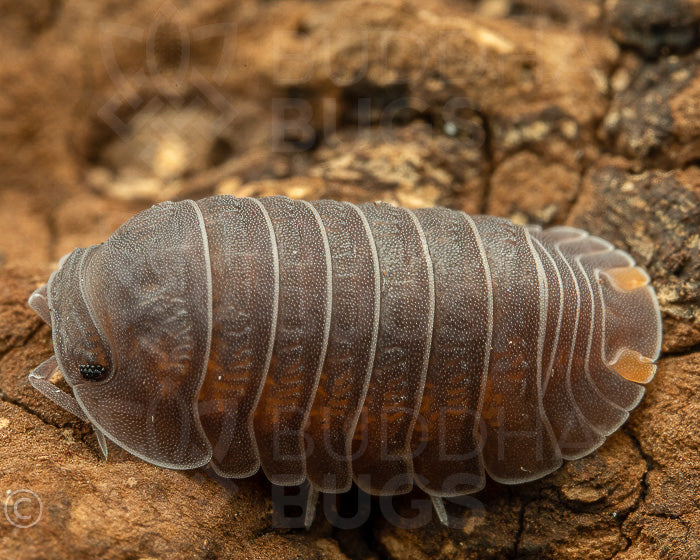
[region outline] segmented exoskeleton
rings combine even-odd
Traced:
[[[432,497],[441,520],[446,520],[440,499],[474,492],[484,487],[485,472],[498,482],[515,483],[541,478],[563,462],[588,454],[624,422],[654,374],[661,341],[660,312],[648,275],[625,253],[579,229],[522,227],[504,219],[439,208],[409,210],[384,203],[304,202],[279,196],[259,199],[222,196],[197,201],[166,202],[139,213],[102,244],[71,252],[29,303],[53,329],[54,356],[31,373],[30,380],[45,395],[92,424],[106,453],[104,436],[145,461],[181,470],[209,464],[224,477],[246,477],[261,469],[275,485],[297,485],[307,479],[314,491],[343,492],[355,481],[366,492],[383,495],[406,493],[415,483]],[[76,399],[59,391],[48,380],[57,367],[71,386]]]

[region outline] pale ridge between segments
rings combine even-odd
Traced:
[[[211,348],[212,344],[213,313],[212,275],[208,236],[206,229],[204,218],[200,209],[196,202],[192,200],[186,200],[185,202],[189,204],[194,211],[199,225],[202,240],[204,264],[206,276],[207,292],[207,339],[205,353],[203,359],[202,369],[196,389],[193,396],[192,405],[194,411],[198,411],[198,399],[208,368]],[[201,422],[200,415],[197,413],[193,415],[195,424],[199,433],[207,445],[210,460],[213,452],[212,444],[207,437]]]
[[[319,228],[324,248],[324,254],[326,266],[326,307],[322,346],[315,376],[315,382],[311,392],[311,396],[308,407],[305,413],[302,424],[302,430],[307,423],[317,390],[326,355],[330,330],[332,307],[332,268],[330,247],[326,231],[321,218],[317,210],[310,202],[302,200],[301,202],[312,212]]]
[[[585,418],[574,396],[570,380],[573,361],[573,353],[575,349],[576,341],[579,331],[579,320],[581,312],[581,297],[579,287],[574,273],[560,246],[568,240],[563,240],[555,243],[554,247],[565,266],[566,266],[575,290],[576,298],[576,313],[571,340],[569,344],[568,359],[566,375],[566,384],[571,400],[576,406],[580,414]]]
[[[274,230],[269,214],[263,204],[257,198],[249,197],[248,199],[255,203],[262,215],[268,228],[272,252],[274,276],[273,312],[271,320],[271,324],[269,342],[263,370],[258,389],[251,407],[251,412],[248,419],[248,429],[252,436],[251,440],[255,444],[253,449],[256,459],[259,469],[260,461],[260,457],[257,440],[255,436],[254,425],[254,415],[264,388],[268,373],[270,368],[271,360],[276,339],[276,332],[279,310],[280,275],[279,264],[279,259],[276,236]]]
[[[432,258],[430,256],[428,247],[424,231],[416,215],[410,209],[406,209],[413,221],[419,236],[423,250],[428,274],[429,300],[429,310],[427,330],[427,339],[426,348],[424,354],[419,389],[420,394],[418,396],[412,420],[408,428],[408,432],[411,436],[415,427],[415,423],[420,411],[424,391],[432,344],[434,322],[435,306],[435,284]],[[412,458],[411,441],[411,437],[407,437],[407,444],[408,453],[411,458],[411,470],[414,471]],[[412,479],[414,479],[412,471]]]
[[[377,345],[381,304],[381,279],[378,255],[374,238],[368,221],[362,209],[353,203],[345,202],[345,204],[353,208],[357,213],[361,220],[367,236],[371,251],[374,273],[374,285],[375,291],[372,340],[370,353],[368,363],[368,368],[365,375],[362,391],[362,397],[352,422],[352,429],[351,436],[355,433],[364,404],[371,380],[371,375],[373,371]],[[347,456],[352,457],[352,436],[348,440]],[[353,476],[352,465],[352,459],[349,462],[351,476]]]
[[[538,410],[546,432],[556,449],[557,454],[559,457],[559,465],[561,465],[561,450],[555,436],[549,420],[544,409],[543,398],[544,393],[542,381],[543,373],[543,367],[542,360],[546,331],[549,300],[548,284],[543,265],[538,254],[533,245],[533,239],[527,228],[524,228],[525,237],[529,248],[533,257],[538,277],[538,287],[540,294],[539,302],[540,306],[538,329],[537,374],[537,402]]]
[[[484,445],[483,437],[479,429],[489,369],[492,345],[493,327],[493,313],[494,307],[492,277],[491,272],[483,242],[475,222],[466,212],[462,212],[473,233],[484,269],[486,280],[486,284],[488,307],[487,311],[488,329],[485,346],[485,352],[481,386],[479,399],[475,416],[474,435],[480,446],[480,451],[479,455],[483,463],[483,455],[481,451]]]
[[[536,238],[531,236],[531,240],[539,246],[550,262],[555,272],[559,291],[559,310],[557,320],[557,326],[552,347],[553,348],[552,355],[550,359],[550,363],[543,367],[542,394],[545,393],[553,367],[556,351],[559,341],[560,334],[563,315],[564,303],[563,282],[557,266],[553,258],[544,245]]]
[[[589,363],[591,353],[591,349],[593,341],[593,334],[596,321],[596,313],[600,313],[600,310],[596,311],[596,302],[590,280],[586,270],[581,261],[583,254],[578,254],[575,259],[577,265],[580,271],[591,297],[591,318],[589,330],[588,342],[586,346],[586,354],[584,362],[584,366],[585,374],[590,384],[598,397],[607,403],[613,408],[623,412],[625,421],[629,415],[627,411],[609,399],[598,387],[591,377]],[[602,250],[586,254],[590,255],[607,252],[609,250]],[[613,431],[617,430],[618,426],[605,436],[610,435]]]

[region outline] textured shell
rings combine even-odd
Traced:
[[[382,203],[358,205],[324,200],[310,203],[281,197],[262,198],[211,197],[197,202],[163,203],[138,214],[101,245],[74,251],[29,302],[52,326],[56,356],[31,373],[32,383],[49,397],[92,422],[98,432],[146,461],[173,468],[192,468],[210,463],[224,477],[246,477],[261,469],[274,484],[293,485],[308,479],[315,491],[343,492],[355,481],[367,493],[387,495],[402,493],[417,485],[432,496],[457,496],[481,489],[487,473],[499,482],[516,483],[543,477],[563,462],[589,454],[624,422],[654,374],[661,341],[660,312],[648,275],[625,253],[583,231],[562,226],[546,230],[518,226],[507,220],[439,208],[409,210]],[[57,365],[72,387],[76,401],[48,387],[48,378]],[[96,380],[81,377],[80,365],[97,366],[106,376]]]

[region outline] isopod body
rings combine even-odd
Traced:
[[[279,196],[258,199],[223,196],[194,201],[164,202],[136,215],[103,243],[71,252],[29,303],[51,325],[55,355],[29,374],[33,385],[59,404],[93,424],[104,451],[104,436],[146,461],[173,469],[193,468],[209,464],[224,477],[246,477],[261,469],[274,484],[295,485],[307,480],[315,491],[343,492],[354,482],[370,494],[404,494],[416,484],[435,499],[472,493],[484,487],[486,472],[498,482],[515,483],[541,478],[563,462],[589,454],[623,423],[653,376],[661,342],[660,310],[647,274],[625,253],[579,229],[522,227],[507,220],[440,208],[409,210],[384,203],[306,202]],[[73,389],[74,398],[57,390],[48,380],[57,367]]]

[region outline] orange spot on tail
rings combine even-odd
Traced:
[[[605,270],[605,272],[616,285],[621,289],[628,291],[647,285],[649,283],[649,279],[646,273],[639,267],[618,267]]]
[[[611,368],[624,378],[630,381],[638,383],[645,384],[652,380],[656,371],[656,366],[650,359],[643,356],[637,352],[625,348],[621,353],[616,361],[610,364]]]

